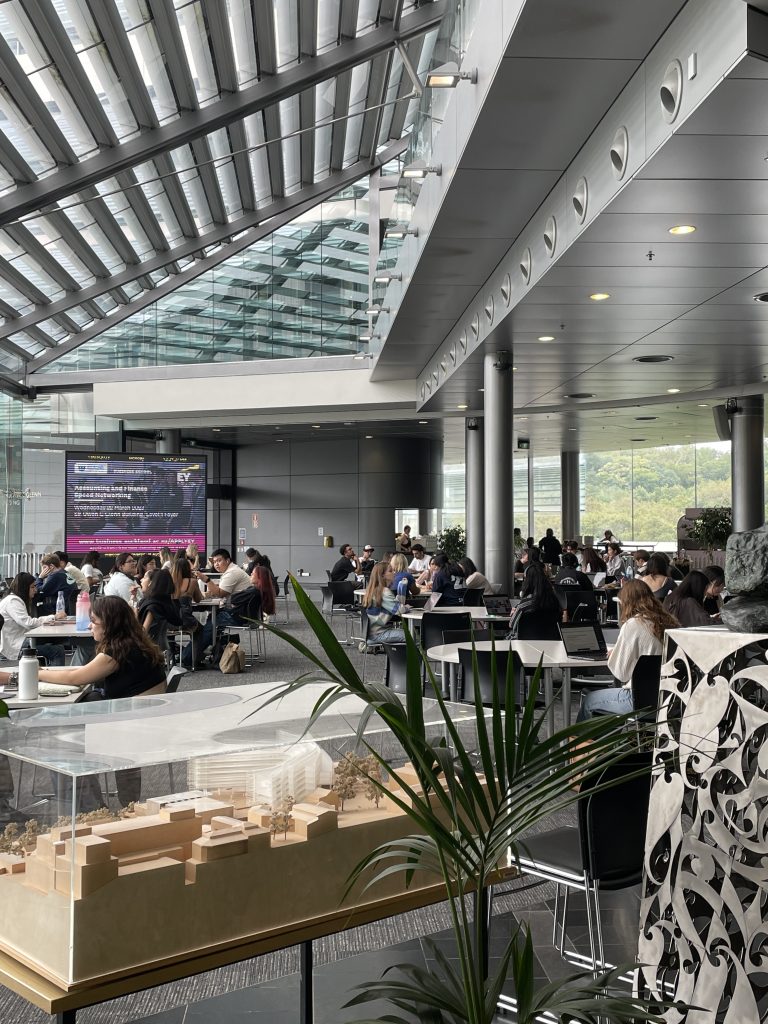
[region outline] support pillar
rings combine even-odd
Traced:
[[[485,506],[484,479],[484,442],[483,419],[469,418],[465,422],[465,498],[467,554],[471,559],[484,569],[485,547]]]
[[[732,517],[734,533],[754,529],[763,524],[765,519],[764,474],[764,399],[763,394],[736,399],[736,410],[731,412],[731,440]]]
[[[164,429],[162,432],[162,438],[156,441],[156,452],[159,454],[178,454],[181,449],[181,431],[178,429]]]
[[[510,594],[513,578],[513,543],[512,539],[513,495],[512,383],[511,354],[507,352],[490,352],[484,356],[485,414],[484,426],[485,442],[484,477],[485,505],[485,575],[492,582],[501,585],[502,592]]]
[[[561,452],[561,527],[563,540],[578,538],[580,531],[580,500],[579,451]]]

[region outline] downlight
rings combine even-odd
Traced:
[[[501,285],[501,293],[504,303],[508,306],[510,302],[512,288],[510,275],[506,273]]]
[[[572,392],[563,396],[563,398],[570,399],[590,399],[595,397],[594,393],[578,392]]]
[[[583,224],[587,215],[588,199],[588,186],[586,178],[582,177],[578,182],[572,198],[572,204],[575,216],[579,224]]]
[[[678,115],[682,98],[683,84],[683,74],[681,65],[678,60],[673,60],[667,67],[659,91],[659,98],[663,117],[667,123],[673,123]]]
[[[545,248],[548,255],[551,259],[554,254],[557,242],[557,223],[555,217],[551,215],[546,222],[543,239]]]
[[[762,292],[764,293],[759,293],[753,296],[754,301],[764,303],[768,303],[768,292]]]
[[[656,355],[646,355],[635,357],[634,356],[633,361],[638,363],[651,364],[665,363],[674,359],[671,355],[658,354]]]
[[[521,275],[526,285],[530,282],[532,270],[532,257],[530,248],[526,248],[522,255],[519,267]]]
[[[485,315],[489,325],[493,323],[495,307],[494,299],[492,295],[488,295],[484,308]]]
[[[610,159],[613,173],[617,180],[622,180],[626,171],[628,161],[629,149],[629,139],[627,130],[625,126],[620,126],[616,132],[610,150]]]

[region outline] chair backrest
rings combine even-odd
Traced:
[[[662,655],[642,655],[638,659],[633,671],[631,679],[631,688],[633,699],[633,706],[636,712],[651,712],[655,715],[658,703],[662,660]]]
[[[177,691],[182,677],[187,674],[187,670],[181,666],[173,666],[167,674],[165,692],[168,693],[172,693]]]
[[[385,685],[397,693],[405,693],[407,688],[406,683],[406,648],[405,644],[392,645],[384,644],[387,660],[387,665],[385,675]]]
[[[155,619],[151,624],[147,633],[149,637],[162,651],[167,652],[169,648],[168,636],[169,622],[165,619]]]
[[[493,702],[493,684],[492,667],[495,662],[495,667],[500,698],[502,704],[506,685],[506,676],[509,659],[513,664],[516,678],[519,678],[518,667],[522,664],[516,652],[507,650],[481,651],[459,648],[459,661],[464,681],[463,700],[474,704],[473,655],[476,654],[481,698],[483,705],[491,706]]]
[[[565,596],[565,606],[570,622],[589,621],[599,621],[597,598],[593,592],[578,590],[570,588],[562,588]]]
[[[286,573],[286,575],[283,581],[283,595],[286,599],[289,597],[290,587],[290,573]]]
[[[479,607],[483,606],[483,588],[466,588],[463,593],[463,605],[467,607]]]
[[[333,595],[330,584],[321,587],[321,609],[323,614],[326,615],[330,614],[334,603],[333,599]]]
[[[524,610],[513,620],[513,633],[516,639],[527,640],[560,640],[559,628],[560,616],[560,608],[547,611]]]
[[[329,583],[334,606],[342,605],[349,606],[354,605],[355,601],[355,597],[354,592],[358,584],[351,581],[339,581]]]
[[[232,594],[229,600],[229,605],[232,612],[241,618],[258,622],[262,621],[262,599],[261,592],[258,587],[253,586]]]
[[[487,631],[482,631],[477,629],[476,622],[471,630],[444,630],[442,634],[442,639],[444,644],[472,643],[473,638],[476,642],[480,640],[490,639]]]
[[[426,652],[431,647],[443,645],[443,630],[472,630],[472,619],[470,613],[447,613],[438,611],[425,611],[421,619],[421,647]]]
[[[651,779],[651,753],[632,753],[604,769],[599,775],[586,781],[582,786],[583,796],[577,804],[583,864],[591,880],[599,881],[602,888],[621,888],[640,883],[642,874]],[[593,787],[610,782],[616,783],[609,788],[595,792]],[[633,778],[629,776],[641,769],[647,769],[644,774]]]

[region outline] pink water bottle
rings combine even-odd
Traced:
[[[90,615],[90,600],[88,591],[81,591],[78,596],[76,604],[76,631],[86,631],[89,629]]]

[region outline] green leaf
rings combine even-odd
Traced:
[[[10,718],[8,706],[6,702],[0,699],[0,718]]]

